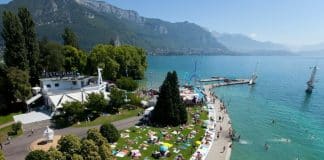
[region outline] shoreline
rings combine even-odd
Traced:
[[[228,133],[229,133],[230,128],[231,130],[232,128],[231,120],[223,103],[217,96],[212,94],[210,90],[214,88],[212,85],[205,85],[205,91],[207,99],[208,104],[209,104],[213,105],[215,113],[215,117],[213,117],[216,121],[215,120],[216,129],[215,134],[219,134],[219,138],[215,137],[214,137],[212,145],[206,157],[206,160],[213,160],[217,159],[224,160],[230,160],[232,149],[232,140]],[[225,146],[225,151],[223,150],[224,148]],[[221,120],[218,118],[221,117]]]

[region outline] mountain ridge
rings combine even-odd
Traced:
[[[48,39],[61,42],[61,34],[66,26],[74,30],[80,41],[80,45],[83,49],[90,50],[95,44],[102,43],[107,43],[112,39],[118,38],[123,44],[136,45],[145,48],[149,53],[161,55],[167,55],[172,53],[185,54],[223,55],[229,55],[233,53],[227,49],[224,45],[220,44],[210,32],[193,23],[183,22],[172,23],[158,19],[141,17],[136,11],[121,9],[108,3],[102,1],[88,0],[14,0],[6,4],[0,5],[0,11],[9,10],[16,11],[18,7],[27,7],[30,11],[35,21],[37,32],[39,37],[48,37]]]

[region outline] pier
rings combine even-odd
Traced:
[[[213,137],[213,142],[209,148],[207,155],[205,155],[204,159],[207,160],[230,160],[230,158],[232,150],[232,137],[228,134],[233,132],[231,121],[225,105],[217,96],[213,94],[211,90],[214,88],[223,86],[236,85],[245,84],[249,84],[250,80],[248,79],[236,79],[234,80],[224,80],[224,82],[217,83],[213,84],[208,84],[204,85],[204,89],[205,91],[204,93],[207,99],[208,104],[213,106],[214,110],[214,114],[212,118],[216,120],[214,124],[214,131],[216,136]]]

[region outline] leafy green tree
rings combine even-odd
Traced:
[[[0,160],[5,160],[5,158],[3,153],[0,149]]]
[[[84,113],[85,109],[84,105],[80,102],[68,102],[63,104],[62,103],[64,115],[67,121],[71,123],[76,123],[77,121],[81,121],[85,118]]]
[[[120,137],[120,133],[119,132],[115,126],[109,123],[105,123],[107,124],[103,124],[100,128],[100,133],[107,139],[109,143],[112,143],[117,142]]]
[[[160,88],[160,91],[157,103],[153,111],[152,112],[152,121],[157,125],[161,126],[165,126],[170,125],[175,126],[186,123],[187,121],[187,113],[186,109],[182,103],[180,97],[177,76],[176,72],[170,73],[172,72],[168,72],[167,76],[162,85]]]
[[[49,160],[66,160],[66,158],[63,153],[54,148],[50,148],[48,152],[47,152],[49,156]]]
[[[14,67],[10,67],[7,71],[8,93],[9,93],[11,97],[9,98],[14,102],[22,102],[28,99],[31,95],[31,86],[29,82],[29,76],[27,71],[24,71]]]
[[[71,160],[84,160],[82,156],[78,154],[73,154],[71,158]]]
[[[92,50],[89,56],[87,67],[89,70],[89,74],[91,74],[96,73],[97,69],[97,67],[99,67],[103,68],[103,77],[106,79],[116,79],[117,77],[120,65],[115,61],[113,55],[114,47],[110,45],[108,45],[98,44],[100,45],[96,45]]]
[[[142,101],[141,97],[133,93],[128,93],[127,96],[130,101],[129,100],[129,104],[137,106],[141,106],[141,101]]]
[[[17,67],[22,70],[28,70],[28,62],[27,53],[25,45],[25,39],[24,39],[22,26],[20,22],[18,17],[13,13],[9,11],[5,11],[4,10],[2,19],[3,21],[3,25],[2,36],[4,40],[5,47],[4,56],[4,60],[7,66],[12,67]]]
[[[40,43],[40,61],[42,68],[42,70],[44,70],[52,72],[60,71],[64,71],[64,62],[65,58],[63,54],[63,46],[55,42],[50,42],[45,39],[43,39]]]
[[[41,150],[36,150],[29,152],[30,153],[26,156],[25,160],[50,160],[49,157],[49,156],[45,151]]]
[[[69,45],[75,47],[75,48],[79,48],[79,46],[77,37],[74,32],[69,28],[67,26],[64,30],[64,34],[63,32],[62,36],[64,43],[64,45]]]
[[[99,154],[102,160],[113,160],[114,158],[112,154],[111,148],[110,148],[109,144],[102,144],[104,145],[100,145],[99,148]]]
[[[147,67],[146,52],[142,49],[132,46],[125,45],[123,46],[116,46],[99,44],[93,48],[89,57],[88,65],[91,73],[95,72],[97,66],[103,67],[103,74],[104,78],[108,79],[115,80],[121,77],[131,77],[134,79],[143,79],[145,71]]]
[[[89,94],[87,98],[87,102],[85,103],[85,107],[90,110],[91,110],[93,115],[97,115],[98,117],[98,115],[106,110],[108,106],[108,102],[105,98],[103,94],[103,93],[98,94],[96,93],[93,93]]]
[[[109,108],[110,112],[114,113],[118,112],[120,107],[125,104],[126,104],[125,101],[125,92],[121,90],[119,90],[115,88],[114,87],[111,91],[109,106]]]
[[[58,142],[58,150],[65,154],[67,157],[68,158],[73,156],[73,154],[77,154],[80,153],[81,145],[81,143],[80,138],[74,135],[65,135],[67,136],[63,136]]]
[[[93,140],[85,139],[80,143],[82,143],[81,150],[81,154],[84,160],[100,160],[101,158],[99,154],[99,148]]]
[[[129,91],[135,91],[138,87],[138,83],[136,81],[129,77],[122,77],[116,81],[117,87],[121,89],[123,89]]]
[[[36,33],[35,24],[32,17],[31,13],[29,12],[27,8],[19,8],[18,11],[18,16],[22,25],[22,32],[24,39],[25,45],[27,52],[27,57],[29,64],[30,82],[34,87],[37,83],[38,85],[40,75],[39,66],[39,46]]]
[[[85,73],[85,68],[87,64],[87,57],[86,53],[74,47],[70,46],[64,46],[63,50],[64,58],[65,56],[64,63],[64,67],[66,71],[77,71],[81,73]]]
[[[107,139],[104,137],[103,136],[99,131],[97,128],[91,128],[93,129],[89,129],[87,132],[87,139],[92,140],[96,143],[97,147],[98,146],[108,143]]]

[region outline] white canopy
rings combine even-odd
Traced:
[[[21,114],[13,116],[15,122],[21,122],[22,124],[26,124],[30,123],[37,122],[45,120],[48,120],[52,118],[48,115],[42,112],[37,112],[33,111],[28,113],[22,114]]]

